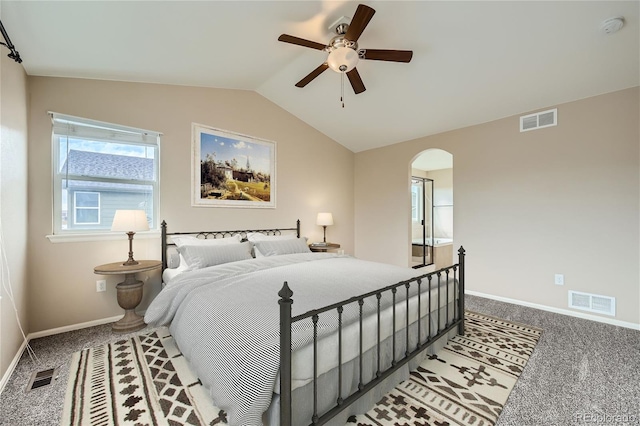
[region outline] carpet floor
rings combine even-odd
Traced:
[[[497,422],[497,426],[555,426],[596,424],[603,425],[640,425],[640,332],[628,329],[473,296],[465,296],[468,309],[510,321],[528,324],[545,330],[507,401]],[[40,363],[33,363],[24,353],[0,396],[0,425],[23,426],[31,425],[42,426],[60,424],[71,358],[76,351],[123,339],[128,336],[112,335],[109,324],[32,340],[31,345],[38,355]],[[51,385],[27,393],[26,388],[32,372],[59,366],[59,378]],[[147,334],[153,330],[145,329],[137,333]]]

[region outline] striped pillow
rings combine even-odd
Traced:
[[[189,270],[193,270],[216,265],[248,259],[252,259],[251,250],[251,243],[245,242],[236,244],[214,245],[188,244],[182,245],[177,248],[178,252],[183,256],[189,266]]]
[[[300,253],[306,253],[310,252],[305,239],[297,238],[292,239],[256,241],[253,243],[258,252],[260,252],[262,256],[270,256]]]

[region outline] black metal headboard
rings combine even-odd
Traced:
[[[173,243],[169,243],[167,237],[177,235],[192,235],[197,237],[206,239],[211,238],[223,238],[240,234],[244,241],[249,233],[261,233],[267,235],[281,235],[283,231],[296,231],[297,238],[300,238],[300,221],[298,218],[295,228],[262,229],[252,230],[213,231],[178,232],[167,232],[167,223],[163,220],[161,224],[161,238],[162,260],[162,271],[168,268],[167,257],[167,248],[176,244]]]

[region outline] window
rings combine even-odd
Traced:
[[[52,113],[53,126],[54,186],[54,234],[106,232],[110,230],[115,211],[119,209],[140,209],[146,211],[150,229],[158,229],[157,218],[159,191],[159,133],[76,117]]]
[[[74,224],[79,225],[100,225],[100,192],[74,192]]]

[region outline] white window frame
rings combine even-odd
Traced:
[[[100,192],[88,191],[75,191],[73,194],[74,198],[73,203],[73,220],[75,225],[100,225],[101,205],[101,196]],[[78,193],[83,194],[98,194],[98,205],[95,207],[81,207],[77,206],[77,197],[76,199]],[[98,222],[78,222],[77,217],[77,210],[98,210]]]
[[[159,230],[160,190],[160,141],[161,133],[73,116],[53,112],[49,112],[52,119],[52,134],[53,212],[52,235],[47,236],[51,242],[80,241],[88,241],[113,237],[114,233],[107,229],[62,229],[62,181],[66,179],[73,180],[102,181],[151,185],[153,189],[152,221],[149,234],[157,234]],[[147,146],[155,150],[154,161],[154,181],[148,181],[117,179],[88,178],[84,176],[68,175],[60,172],[60,138],[67,136],[71,138],[80,139],[85,138],[92,141],[109,142],[143,146]],[[75,220],[75,198],[73,212],[67,212],[67,220]],[[95,192],[93,191],[79,191],[83,192]]]

